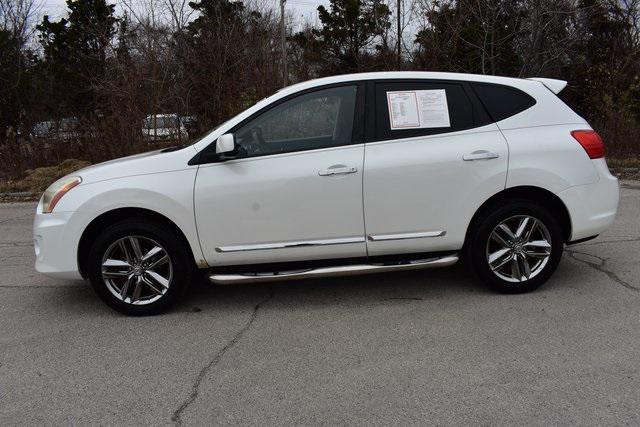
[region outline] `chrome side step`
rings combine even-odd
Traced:
[[[455,264],[459,258],[457,254],[426,259],[414,260],[401,263],[379,264],[366,264],[326,267],[297,270],[273,272],[253,273],[231,274],[211,274],[208,279],[214,283],[223,285],[247,283],[266,282],[285,280],[329,277],[377,273],[384,272],[446,267]]]

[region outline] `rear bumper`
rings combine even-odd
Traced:
[[[39,272],[51,277],[62,279],[82,279],[77,262],[77,247],[79,240],[70,225],[73,212],[55,212],[47,214],[42,214],[42,207],[40,202],[35,216],[33,230],[34,247],[36,258],[35,269]]]
[[[611,175],[604,159],[598,159],[593,161],[598,172],[599,178],[595,183],[571,187],[557,194],[568,209],[571,220],[572,231],[569,241],[574,241],[597,235],[609,228],[614,221],[617,210],[619,198],[619,186],[617,178]]]

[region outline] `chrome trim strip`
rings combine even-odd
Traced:
[[[446,267],[455,264],[459,258],[457,254],[447,256],[411,261],[399,264],[373,264],[351,265],[318,268],[314,269],[273,272],[238,274],[211,274],[208,279],[213,283],[225,285],[258,282],[269,282],[295,279],[316,278],[342,276],[406,270]]]
[[[365,242],[365,238],[361,236],[353,236],[355,237],[350,237],[327,239],[296,241],[283,242],[265,243],[245,245],[235,245],[216,247],[215,251],[221,253],[228,252],[235,252],[260,250],[279,249],[301,247],[335,245],[357,243],[361,243]]]
[[[420,238],[433,237],[440,237],[446,235],[446,231],[430,231],[426,232],[402,233],[390,234],[368,235],[368,241],[378,241],[399,240]]]

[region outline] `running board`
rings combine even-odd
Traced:
[[[419,269],[435,268],[451,266],[457,262],[459,258],[457,254],[426,259],[414,260],[401,263],[348,265],[297,270],[273,272],[250,273],[234,274],[213,274],[209,275],[209,280],[214,283],[224,285],[247,283],[268,282],[286,280],[329,277],[366,274]]]

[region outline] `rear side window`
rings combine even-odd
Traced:
[[[473,89],[487,110],[493,121],[500,121],[519,113],[535,105],[536,101],[529,95],[515,88],[507,86],[492,84],[472,83]]]
[[[375,84],[375,104],[376,140],[398,139],[452,132],[480,126],[491,122],[476,100],[472,100],[463,83],[455,82],[421,81],[396,81],[394,82],[379,82]]]

